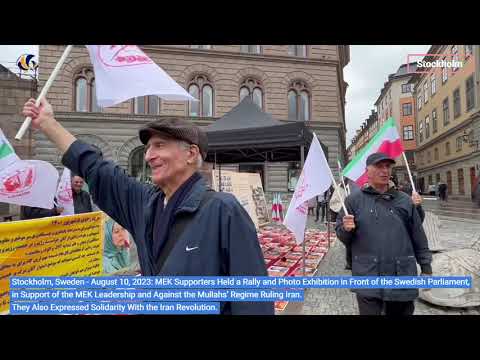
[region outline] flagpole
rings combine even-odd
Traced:
[[[303,275],[305,278],[306,274],[306,270],[305,266],[306,266],[305,247],[305,236],[303,236],[303,242],[302,247],[303,255],[302,253],[303,259]],[[302,171],[303,173],[304,161],[304,145],[301,145],[301,149],[300,147],[301,153],[301,165]],[[307,205],[307,224],[308,222],[308,203]],[[304,231],[305,234],[305,228],[303,231]]]
[[[332,172],[329,165],[328,167],[327,165],[329,172],[330,176],[336,192],[338,193],[341,204],[344,211],[345,215],[349,215],[345,205],[343,199],[341,195],[337,184]]]
[[[347,189],[345,184],[344,179],[342,172],[342,168],[338,159],[337,162],[338,164],[340,177],[344,188],[347,195],[349,195],[349,193]]]
[[[405,155],[405,152],[402,152],[403,158],[405,162],[406,166],[410,181],[412,186],[413,192],[416,192],[416,190],[411,173],[409,165],[407,159]]]
[[[68,45],[64,51],[60,59],[56,65],[52,73],[45,84],[36,100],[35,105],[38,107],[40,104],[41,99],[45,97],[54,80],[58,74],[68,55],[72,49],[74,45]],[[15,137],[16,140],[21,140],[31,123],[32,118],[27,117],[24,121],[21,127],[17,133]]]

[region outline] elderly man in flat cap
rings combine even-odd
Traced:
[[[170,118],[150,123],[139,131],[140,141],[146,145],[145,159],[151,168],[153,185],[142,184],[125,174],[119,166],[103,159],[102,155],[91,146],[77,139],[55,120],[52,108],[44,98],[38,108],[31,98],[24,106],[23,115],[31,117],[33,126],[41,130],[58,148],[63,154],[61,163],[86,180],[94,201],[98,207],[131,233],[137,246],[142,275],[151,276],[267,276],[266,268],[254,225],[248,214],[234,196],[223,192],[218,193],[208,189],[198,170],[207,154],[207,138],[203,131],[191,123],[178,118]],[[274,315],[274,302],[221,302],[221,314],[249,314]]]
[[[416,201],[403,192],[396,190],[389,185],[389,181],[395,161],[384,153],[373,153],[366,159],[368,184],[359,191],[352,192],[346,199],[345,204],[349,215],[345,215],[342,208],[337,218],[336,232],[339,239],[347,246],[351,248],[353,276],[417,276],[417,262],[421,268],[421,275],[432,275],[431,265],[432,257],[419,213],[416,208]],[[414,301],[418,296],[418,289],[355,289],[360,315],[412,315],[414,311]]]

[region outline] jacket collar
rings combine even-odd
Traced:
[[[177,214],[183,212],[195,212],[198,208],[200,203],[207,188],[205,180],[202,178],[194,184],[190,193],[186,196],[184,200],[180,205],[174,213]]]
[[[389,188],[386,192],[382,193],[379,192],[370,185],[367,183],[361,188],[362,192],[369,194],[374,195],[379,198],[381,197],[382,198],[386,200],[390,200],[394,199],[397,195],[397,189],[396,191],[394,187],[389,187]]]

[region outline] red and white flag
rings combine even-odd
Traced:
[[[166,100],[177,101],[197,101],[189,93],[176,82],[162,69],[156,64],[142,51],[135,45],[86,45],[94,68],[97,102],[100,107],[110,107],[132,98],[149,95],[156,95]]]
[[[54,204],[53,202],[58,178],[58,173],[54,166],[47,162],[36,160],[21,160],[15,153],[12,147],[0,128],[0,202],[49,209],[53,208]]]
[[[330,169],[322,148],[315,134],[314,135],[312,142],[293,196],[287,211],[284,222],[285,226],[294,233],[297,244],[301,244],[304,240],[304,234],[307,220],[308,208],[307,202],[314,197],[323,193],[329,188],[332,183],[330,175]]]
[[[404,150],[402,142],[396,126],[394,118],[390,117],[369,142],[352,160],[345,168],[342,175],[354,181],[357,185],[362,186],[368,182],[366,167],[366,161],[369,155],[377,152],[381,152],[393,158],[400,156]]]
[[[74,215],[74,208],[73,195],[71,185],[71,173],[69,169],[65,167],[59,183],[58,186],[56,196],[58,206],[64,208],[62,215]]]

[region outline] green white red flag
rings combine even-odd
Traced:
[[[369,155],[377,152],[381,152],[393,158],[400,156],[403,152],[404,148],[393,117],[390,117],[383,125],[371,140],[353,159],[345,168],[342,175],[354,181],[357,185],[362,186],[368,182],[366,170],[366,161]]]

